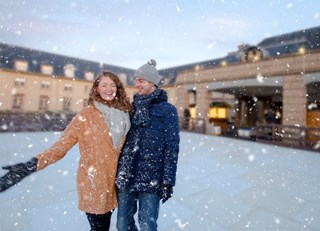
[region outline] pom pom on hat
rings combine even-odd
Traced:
[[[156,61],[154,59],[150,59],[152,60],[148,61],[148,64],[153,65],[155,68],[156,66]]]
[[[140,78],[148,81],[156,85],[158,85],[159,84],[161,80],[161,76],[159,75],[157,70],[156,67],[156,61],[153,59],[152,59],[146,64],[145,64],[138,69],[135,73],[134,75],[134,79],[136,78]]]

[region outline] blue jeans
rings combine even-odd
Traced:
[[[116,226],[117,226],[118,231],[138,231],[137,227],[135,224],[134,216],[137,211],[137,202],[139,203],[138,220],[141,231],[157,231],[157,222],[159,211],[159,205],[160,199],[157,194],[130,192],[127,190],[118,190],[118,203],[117,222]]]

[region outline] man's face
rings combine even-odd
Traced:
[[[141,78],[135,78],[135,86],[138,92],[138,94],[143,95],[147,95],[152,93],[156,88],[154,84],[148,81]]]

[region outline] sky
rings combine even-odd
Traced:
[[[181,137],[176,184],[173,190],[173,197],[160,207],[158,223],[160,231],[252,231],[269,230],[314,231],[320,229],[320,173],[319,169],[320,157],[319,152],[294,149],[265,144],[256,142],[217,136],[180,132]],[[76,174],[79,157],[78,146],[74,146],[63,159],[28,177],[15,186],[0,194],[0,231],[55,231],[59,230],[70,231],[86,231],[90,229],[85,214],[79,210],[77,205]],[[18,133],[0,133],[0,165],[6,165],[26,161],[35,155],[44,151],[60,137],[61,132],[34,132],[30,133],[20,132]],[[110,231],[115,231],[116,216],[117,210],[113,213]],[[0,168],[0,176],[7,172]]]
[[[152,58],[156,60],[158,69],[173,67],[223,57],[229,52],[236,51],[238,46],[243,43],[254,45],[269,37],[314,27],[320,25],[320,10],[318,0],[270,0],[266,1],[246,0],[163,0],[159,1],[151,0],[89,0],[70,1],[60,0],[51,1],[35,0],[0,0],[0,42],[52,53],[129,68],[136,69]]]

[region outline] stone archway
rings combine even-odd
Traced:
[[[303,127],[306,126],[306,108],[307,102],[306,95],[307,91],[305,85],[304,76],[309,73],[320,73],[320,52],[311,54],[290,56],[273,59],[264,59],[257,62],[243,63],[191,71],[187,71],[178,74],[176,82],[179,89],[188,89],[188,87],[196,85],[197,91],[197,118],[205,118],[210,102],[207,96],[212,85],[221,85],[223,90],[235,94],[241,92],[237,83],[246,82],[243,86],[244,92],[248,93],[247,96],[251,95],[247,91],[256,92],[260,92],[260,98],[263,102],[270,93],[277,93],[278,101],[281,101],[283,108],[283,114],[282,123],[285,125],[299,126]],[[274,83],[279,83],[280,78],[282,82],[281,85],[272,88],[267,84],[263,82],[259,85],[249,84],[259,81],[262,77],[264,80],[273,79]],[[241,109],[245,111],[247,106],[243,104]],[[235,86],[227,86],[228,83],[235,83]],[[243,125],[248,122],[241,121]],[[185,94],[187,92],[179,92]],[[263,115],[258,113],[259,116]]]

